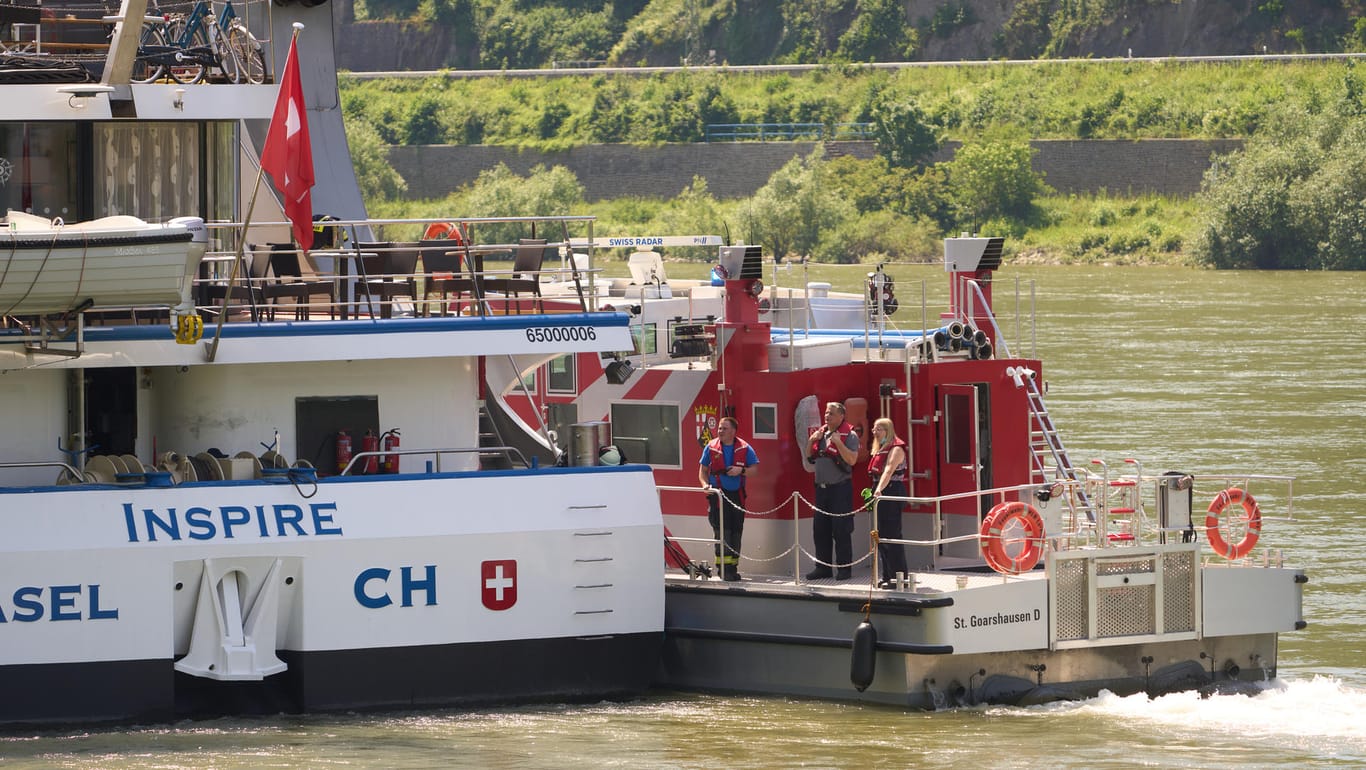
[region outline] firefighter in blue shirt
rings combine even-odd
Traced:
[[[722,570],[722,579],[728,581],[739,581],[738,565],[744,518],[745,478],[759,462],[752,447],[737,436],[738,422],[734,417],[722,417],[717,429],[718,436],[704,447],[699,466],[699,482],[709,493],[718,488],[720,495],[709,494],[708,520],[712,528],[713,536],[724,543],[724,552],[720,542],[716,548],[716,559]],[[724,534],[720,508],[724,500]]]

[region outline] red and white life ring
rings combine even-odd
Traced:
[[[1207,538],[1212,550],[1230,560],[1241,558],[1251,551],[1259,539],[1261,524],[1261,513],[1257,502],[1253,497],[1240,488],[1234,487],[1222,491],[1211,502],[1208,509],[1205,524]],[[1230,544],[1226,542],[1220,530],[1220,518],[1226,509],[1234,505],[1241,505],[1246,523],[1245,534],[1242,540],[1235,544]]]
[[[984,519],[980,528],[981,546],[986,561],[995,571],[1005,574],[1019,574],[1031,570],[1036,566],[1044,551],[1045,533],[1042,517],[1033,505],[1019,501],[1001,503],[993,507]],[[1006,547],[1007,539],[1002,537],[1002,532],[1013,524],[1024,528],[1023,547],[1014,557],[1008,553]],[[1017,543],[1022,540],[1012,537],[1008,542]]]

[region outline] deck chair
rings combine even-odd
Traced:
[[[458,242],[453,240],[419,240],[417,248],[421,255],[424,276],[422,301],[425,314],[431,316],[430,296],[440,296],[440,316],[446,316],[449,311],[448,295],[453,293],[459,296],[472,292],[472,282],[467,278],[460,275],[462,261]]]
[[[544,239],[521,239],[514,252],[514,260],[511,277],[500,277],[484,279],[484,288],[488,291],[494,291],[503,294],[505,298],[518,298],[524,292],[532,294],[535,298],[534,302],[539,312],[545,312],[540,287],[540,273],[544,259],[545,252],[549,250]],[[521,302],[515,302],[516,312],[521,314]]]
[[[363,257],[365,277],[359,280],[355,288],[357,296],[366,295],[379,298],[381,318],[392,317],[394,298],[406,296],[416,302],[417,297],[416,284],[417,261],[419,254],[419,244],[410,242],[391,242],[382,244],[371,244],[385,248],[377,248],[372,252],[375,258]]]
[[[203,289],[203,300],[208,307],[201,310],[201,314],[216,317],[226,294],[228,298],[227,313],[230,315],[248,309],[254,322],[270,316],[263,290],[264,279],[269,267],[269,261],[256,245],[248,244],[251,257],[249,264],[240,264],[237,279],[240,283],[235,283],[229,288],[225,284],[213,283],[206,285]]]
[[[299,258],[300,251],[291,243],[271,243],[269,255],[269,264],[277,280],[264,286],[263,291],[265,297],[276,302],[282,298],[292,300],[295,320],[309,320],[311,299],[315,296],[327,296],[329,317],[336,319],[336,286],[331,280],[306,280],[303,275]],[[274,313],[273,307],[271,313],[273,319]]]

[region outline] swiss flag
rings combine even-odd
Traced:
[[[315,181],[306,111],[298,67],[297,34],[291,43],[271,123],[266,138],[261,158],[262,169],[269,174],[284,199],[284,212],[292,223],[294,236],[301,249],[309,250],[313,242],[311,191]]]
[[[488,560],[481,563],[481,596],[483,605],[490,610],[497,611],[507,610],[515,604],[517,599],[517,562],[513,560]]]

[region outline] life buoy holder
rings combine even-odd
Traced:
[[[982,552],[988,565],[995,571],[1005,574],[1019,574],[1033,569],[1041,558],[1044,550],[1045,534],[1044,524],[1041,516],[1035,507],[1025,502],[1015,501],[1001,503],[994,506],[983,520],[980,530]],[[1025,529],[1024,547],[1013,557],[1006,551],[1006,542],[1001,533],[1014,522]]]
[[[1260,538],[1261,514],[1257,501],[1241,488],[1233,487],[1222,491],[1213,499],[1209,506],[1205,523],[1206,535],[1212,550],[1230,560],[1241,558],[1250,552]],[[1241,505],[1246,521],[1246,530],[1243,539],[1235,544],[1229,544],[1224,538],[1220,528],[1221,516],[1230,506]]]

